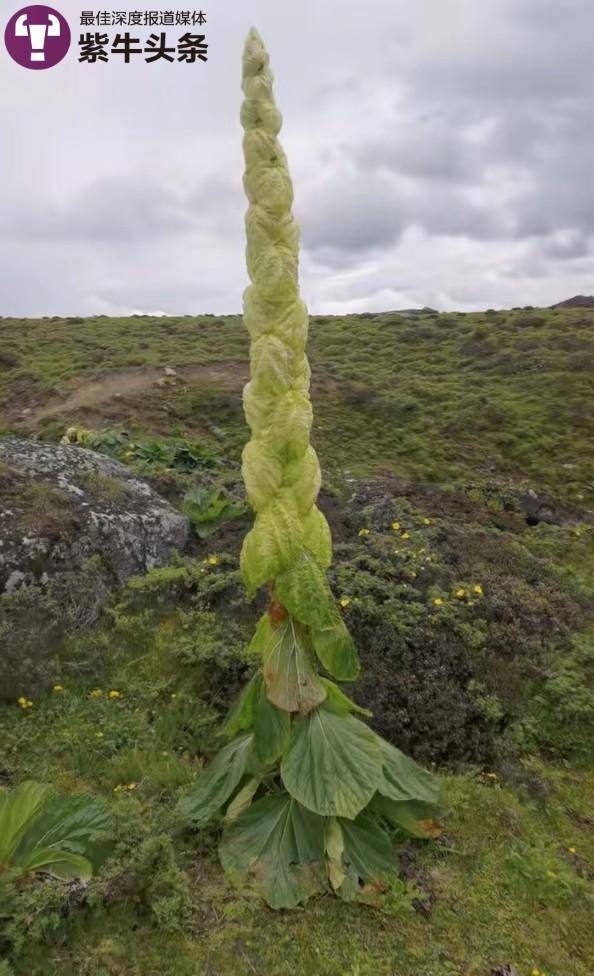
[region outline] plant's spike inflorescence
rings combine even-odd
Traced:
[[[247,243],[246,260],[251,284],[244,293],[244,320],[251,337],[251,378],[244,391],[245,412],[252,436],[243,453],[242,470],[249,500],[256,514],[255,526],[243,545],[242,566],[248,590],[252,591],[264,582],[271,582],[305,549],[311,551],[310,536],[322,534],[326,544],[313,555],[325,569],[330,560],[330,537],[324,518],[315,505],[320,485],[320,470],[317,456],[309,441],[313,416],[309,396],[310,369],[305,351],[308,331],[308,310],[299,295],[298,272],[299,229],[292,216],[293,191],[286,158],[278,139],[282,119],[274,100],[269,57],[256,30],[250,30],[244,50],[242,87],[245,97],[241,112],[245,164],[244,185],[249,204],[245,219]]]

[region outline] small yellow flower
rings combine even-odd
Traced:
[[[557,877],[556,873],[551,870],[549,870],[546,872],[548,877],[555,879]]]
[[[113,792],[116,793],[117,793],[121,792],[124,788],[120,783],[113,788]]]
[[[481,596],[483,595],[483,589],[481,584],[475,584],[473,588],[473,592],[478,595]]]
[[[348,607],[350,603],[350,598],[346,597],[342,597],[339,602],[341,607],[344,608]]]
[[[399,522],[398,521],[394,521],[391,526],[393,530],[398,531],[400,528],[401,527]]]
[[[425,517],[424,519],[423,517],[422,523],[425,525],[430,525],[431,523],[431,519],[427,517]]]
[[[440,597],[438,597],[433,600],[433,604],[436,606],[441,606],[444,604],[444,600]]]
[[[53,691],[56,693],[63,693],[64,691],[64,687],[60,684],[55,684],[53,687]]]
[[[401,538],[404,540],[406,540],[410,538],[410,534],[407,532],[403,532]]]
[[[531,971],[531,976],[541,976],[541,973],[539,969],[535,967]]]
[[[17,702],[20,707],[26,707],[27,699],[22,696],[18,698],[18,702]]]
[[[486,774],[485,772],[485,777],[490,779],[495,780],[498,778],[497,774],[494,772],[487,772]]]
[[[409,575],[412,577],[410,578],[416,578],[417,574],[416,571],[411,571]]]
[[[359,530],[358,535],[361,537],[365,537],[369,536],[370,532],[371,531],[367,528],[363,528]]]
[[[131,791],[135,789],[137,784],[134,782],[132,782],[127,784],[127,788],[130,792]]]
[[[95,689],[90,692],[88,697],[92,699],[97,699],[102,697],[103,693],[104,692],[100,689]]]
[[[220,558],[215,555],[210,555],[212,556],[209,556],[207,561],[209,565],[216,565],[219,563],[219,559]]]
[[[104,737],[104,733],[100,731],[95,733],[95,737],[99,739]]]
[[[462,599],[466,596],[466,592],[464,588],[460,588],[456,591],[455,595],[458,599]]]
[[[573,847],[568,847],[568,852],[572,854],[576,854],[577,852],[576,848],[572,846]]]
[[[173,692],[170,697],[171,697],[172,701],[173,700],[177,698],[177,693]]]
[[[121,698],[121,694],[122,693],[117,690],[110,690],[108,694],[108,698],[111,699],[116,699]]]

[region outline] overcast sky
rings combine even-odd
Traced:
[[[252,24],[258,28],[270,52],[278,102],[285,120],[281,137],[290,162],[295,189],[295,211],[302,228],[302,292],[313,314],[422,306],[463,310],[530,304],[546,305],[577,293],[594,294],[594,3],[590,0],[380,0],[359,4],[345,0],[204,0],[209,58],[207,64],[78,63],[79,11],[103,5],[63,0],[55,5],[70,21],[74,44],[63,63],[46,71],[29,71],[12,62],[0,46],[0,186],[0,315],[238,312],[245,284],[240,106],[240,64],[244,35]],[[2,28],[22,3],[2,1]],[[155,1],[125,9],[172,9]],[[174,41],[181,31],[167,28]]]

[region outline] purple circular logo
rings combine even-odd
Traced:
[[[24,67],[36,70],[53,67],[63,59],[69,48],[71,40],[71,34],[69,26],[63,15],[53,8],[41,5],[33,5],[22,8],[10,18],[5,31],[5,44],[8,52],[15,62]]]

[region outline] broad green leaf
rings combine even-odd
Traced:
[[[374,797],[370,806],[370,810],[395,826],[414,836],[427,839],[439,837],[443,832],[441,825],[434,820],[435,805],[416,801],[398,801],[387,798],[378,792]]]
[[[366,717],[372,717],[371,711],[358,705],[343,692],[335,683],[324,677],[320,676],[320,680],[326,689],[327,693],[327,697],[324,702],[323,707],[340,714],[356,713]]]
[[[0,792],[0,864],[8,864],[24,833],[41,811],[51,794],[51,789],[48,785],[26,780],[12,792],[4,791]]]
[[[263,669],[268,699],[279,708],[289,712],[299,712],[305,714],[318,705],[326,698],[326,691],[310,662],[304,646],[302,636],[297,626],[291,618],[286,618],[272,633],[271,639],[264,653],[264,664]]]
[[[256,777],[251,777],[238,792],[227,808],[224,818],[226,822],[231,822],[234,820],[250,806],[254,796],[260,786],[261,780]]]
[[[332,545],[330,528],[325,517],[315,505],[303,520],[303,545],[313,556],[322,569],[326,569],[330,566],[332,559]]]
[[[268,700],[265,683],[261,683],[254,715],[254,750],[260,762],[266,767],[276,762],[281,756],[287,747],[290,737],[291,722],[289,712],[276,706]]]
[[[303,456],[286,464],[283,473],[283,484],[291,489],[295,497],[300,516],[306,516],[314,504],[319,492],[321,481],[320,465],[314,448],[310,445]]]
[[[436,777],[424,769],[391,744],[378,737],[381,749],[383,770],[378,790],[383,796],[395,801],[402,801],[415,800],[434,805],[439,801],[439,783]]]
[[[105,802],[88,796],[55,796],[49,799],[22,838],[13,856],[13,863],[27,870],[47,869],[50,862],[67,862],[69,853],[79,855],[90,862],[91,869],[102,861],[109,852],[108,842],[113,826],[108,806]]]
[[[301,623],[318,630],[328,626],[336,614],[333,598],[325,574],[310,553],[303,551],[275,581],[275,591],[278,598],[291,615]]]
[[[249,502],[252,507],[257,512],[270,503],[277,493],[281,486],[283,474],[281,465],[275,455],[258,439],[252,439],[244,448],[242,454],[242,474]]]
[[[254,526],[245,538],[240,557],[242,574],[249,593],[253,594],[264,583],[271,582],[289,566],[300,550],[302,531],[295,501],[289,490],[282,488],[273,501],[257,514]]]
[[[17,865],[28,871],[36,871],[45,872],[65,881],[76,879],[89,880],[93,874],[93,865],[88,858],[65,849],[60,850],[52,847],[37,849],[31,859],[24,864]]]
[[[319,630],[313,630],[311,637],[314,649],[319,659],[328,672],[339,680],[350,681],[356,678],[360,669],[356,647],[346,626],[340,618],[336,617],[334,623]]]
[[[265,797],[257,801],[234,821],[225,832],[219,849],[222,866],[228,872],[242,879],[254,877],[269,905],[275,909],[294,907],[322,889],[325,883],[324,856],[324,820],[306,810],[286,794]]]
[[[255,711],[263,681],[261,672],[257,671],[241,691],[235,703],[231,706],[223,726],[224,733],[229,737],[234,737],[238,732],[251,729],[254,723]]]
[[[190,793],[180,799],[177,805],[178,812],[197,826],[204,826],[223,806],[236,789],[245,773],[253,740],[253,735],[244,735],[231,742],[221,750],[206,769],[200,773],[197,781]]]
[[[323,816],[338,816],[354,819],[370,800],[378,787],[382,773],[382,757],[378,737],[362,722],[349,715],[340,715],[323,708],[319,708],[304,717],[294,719],[290,746],[282,759],[281,774],[284,785],[290,794],[308,809]]]
[[[352,867],[362,881],[369,882],[381,881],[384,876],[395,871],[395,856],[389,837],[377,822],[365,812],[353,820],[340,819],[340,823],[344,840],[343,858],[347,871]]]

